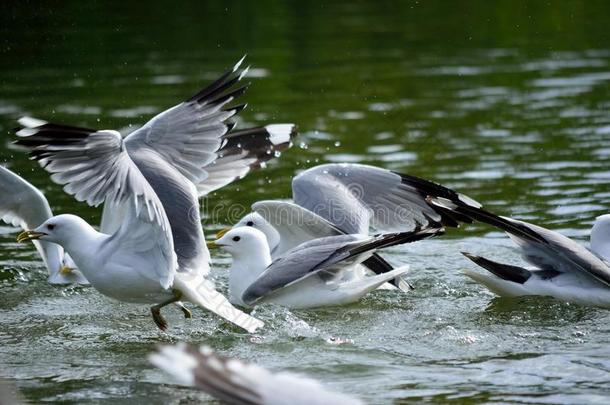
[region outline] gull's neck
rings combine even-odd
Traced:
[[[232,266],[229,271],[229,301],[235,305],[246,306],[242,300],[242,296],[244,292],[264,271],[272,262],[268,245],[265,248],[249,254],[245,253],[234,254]]]
[[[87,274],[92,267],[98,267],[92,264],[97,260],[101,246],[110,236],[97,231],[88,224],[84,224],[67,240],[63,241],[62,245],[64,249],[70,256],[76,265],[87,278],[89,277]]]

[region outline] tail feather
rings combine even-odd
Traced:
[[[184,279],[179,272],[175,277],[174,287],[180,291],[183,295],[184,299],[212,312],[219,316],[251,333],[264,326],[263,322],[234,307],[222,294],[215,290],[208,281],[197,283]]]
[[[409,265],[404,265],[389,272],[369,277],[365,277],[364,279],[342,284],[341,288],[348,290],[360,291],[360,297],[376,289],[385,283],[401,276],[407,273],[409,269]]]
[[[511,281],[516,283],[523,284],[531,277],[532,273],[526,269],[516,266],[504,264],[492,261],[488,259],[465,252],[461,252],[462,254],[481,267],[487,270],[498,277],[504,280]]]
[[[394,267],[378,254],[374,253],[373,255],[362,263],[363,265],[376,274],[382,274],[394,270]],[[389,281],[393,286],[403,291],[408,291],[414,288],[405,280],[400,277],[398,277],[393,280]]]

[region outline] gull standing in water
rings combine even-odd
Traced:
[[[0,219],[13,226],[19,227],[23,230],[34,228],[53,216],[52,211],[47,200],[42,192],[24,179],[5,167],[0,166]],[[45,241],[34,241],[35,246],[48,270],[48,281],[52,284],[90,284],[77,268],[68,254],[59,245]]]
[[[512,297],[533,295],[550,296],[560,300],[581,304],[610,308],[610,215],[603,215],[597,218],[591,231],[590,240],[591,250],[561,234],[530,223],[506,217],[499,216],[486,210],[478,203],[464,195],[432,182],[412,176],[408,183],[412,190],[412,196],[420,202],[424,202],[439,215],[450,217],[460,221],[466,220],[483,222],[505,231],[520,249],[523,259],[533,267],[531,268],[499,263],[464,251],[465,256],[489,272],[484,273],[466,269],[465,274],[498,295]]]
[[[303,243],[272,260],[267,239],[263,233],[255,228],[246,226],[233,229],[227,232],[219,239],[211,243],[212,246],[221,247],[228,251],[233,257],[233,262],[229,272],[229,299],[234,304],[242,306],[252,306],[257,303],[272,302],[291,308],[310,308],[348,304],[356,301],[369,292],[374,290],[384,283],[407,272],[409,266],[404,266],[385,273],[368,277],[354,277],[353,268],[371,257],[377,249],[416,241],[441,234],[444,228],[431,228],[409,232],[387,234],[375,236],[352,234],[338,235],[314,239]]]
[[[275,258],[302,243],[317,238],[347,234],[369,234],[371,228],[379,232],[402,232],[417,229],[438,228],[444,226],[457,227],[460,222],[471,222],[470,218],[440,213],[429,206],[410,183],[415,177],[368,165],[343,163],[318,165],[303,172],[293,179],[292,186],[294,203],[283,201],[260,201],[252,205],[253,212],[243,217],[233,228],[244,226],[254,227],[264,233],[271,249],[271,257]],[[367,268],[379,275],[393,270],[393,266],[376,253],[353,270],[363,278]],[[392,281],[402,289],[410,289],[408,285],[401,277]],[[221,237],[228,229],[219,231],[217,237]]]
[[[173,346],[163,346],[148,358],[152,363],[172,376],[181,384],[196,387],[226,404],[245,405],[359,405],[364,403],[357,398],[325,389],[319,382],[310,378],[287,372],[274,373],[257,365],[244,363],[237,359],[220,356],[207,346],[198,347],[180,343]]]
[[[53,218],[32,232],[23,234],[20,240],[39,239],[58,242],[69,252],[79,268],[95,288],[107,295],[127,302],[162,302],[151,308],[155,322],[163,330],[168,325],[160,313],[161,306],[184,299],[208,309],[250,331],[262,326],[262,322],[243,313],[230,305],[205,277],[209,271],[209,255],[201,228],[197,186],[209,178],[206,166],[221,157],[220,151],[230,139],[229,125],[224,122],[242,109],[244,105],[226,106],[246,90],[246,86],[233,88],[246,71],[238,72],[239,62],[233,69],[186,101],[157,115],[146,124],[123,139],[118,132],[110,130],[99,131],[50,123],[30,118],[20,119],[23,128],[17,133],[21,138],[17,143],[30,147],[32,157],[53,174],[51,178],[77,199],[93,205],[105,204],[105,214],[100,233],[75,216],[61,216],[56,223]],[[285,131],[294,126],[281,126],[281,134],[270,137],[273,144],[291,138]]]

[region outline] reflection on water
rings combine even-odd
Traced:
[[[13,145],[8,134],[18,116],[28,114],[73,124],[132,131],[153,115],[190,95],[247,52],[251,63],[248,108],[241,115],[240,127],[281,121],[298,123],[302,135],[294,148],[266,169],[206,199],[206,232],[215,231],[234,217],[236,203],[246,207],[261,198],[289,198],[291,177],[300,170],[324,162],[364,162],[423,176],[462,190],[495,211],[544,224],[585,242],[594,217],[606,212],[610,195],[610,86],[610,52],[607,29],[610,6],[603,2],[578,2],[548,5],[544,2],[394,3],[386,2],[272,3],[266,1],[170,6],[154,2],[144,10],[135,4],[65,3],[59,9],[12,4],[1,14],[0,103],[0,160],[44,190],[56,212],[74,212],[96,224],[100,211],[75,202]],[[477,225],[449,233],[446,238],[389,250],[392,263],[410,262],[414,291],[406,296],[381,291],[347,308],[292,312],[272,307],[255,310],[271,327],[252,338],[200,311],[192,321],[185,321],[177,311],[168,314],[172,329],[162,335],[151,325],[146,308],[111,301],[87,288],[50,286],[31,246],[14,243],[14,229],[0,225],[0,346],[0,367],[32,402],[123,403],[155,398],[160,401],[206,402],[206,396],[171,384],[144,359],[157,343],[184,340],[206,343],[225,353],[261,363],[275,370],[284,369],[314,375],[333,388],[359,395],[372,403],[405,402],[451,402],[606,403],[610,378],[609,311],[566,304],[540,298],[517,300],[497,299],[458,272],[470,264],[458,253],[467,250],[497,257],[499,261],[517,261],[510,242],[501,234]],[[219,284],[226,289],[226,273],[214,272]],[[227,256],[217,259],[218,267],[227,268]]]

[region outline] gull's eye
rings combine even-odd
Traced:
[[[47,227],[47,229],[52,230],[56,227],[55,226],[54,224],[48,224]]]
[[[253,226],[254,224],[254,222],[252,221],[248,221],[246,225],[249,226]]]
[[[233,241],[237,242],[241,239],[240,236],[236,236],[232,238]]]

